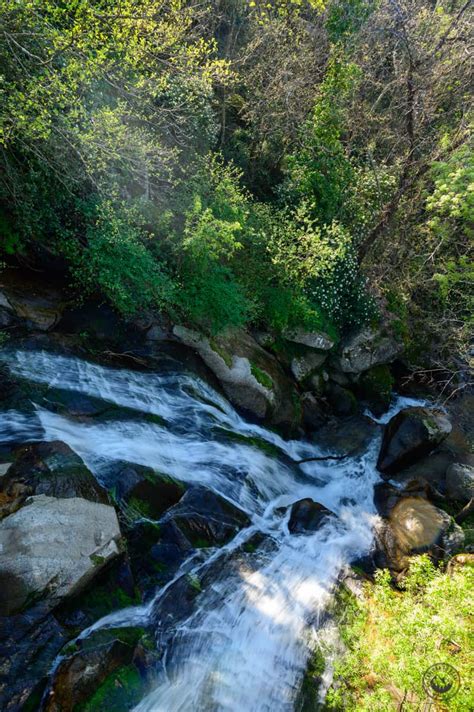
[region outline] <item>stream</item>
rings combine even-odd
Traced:
[[[1,354],[15,375],[65,391],[71,391],[128,409],[129,417],[98,419],[71,418],[38,405],[29,412],[7,411],[0,414],[0,441],[62,440],[78,453],[102,484],[111,489],[110,463],[118,460],[150,466],[184,483],[203,485],[246,512],[252,523],[223,548],[209,548],[190,555],[172,581],[155,592],[143,605],[114,612],[92,627],[152,625],[157,644],[166,648],[152,691],[135,708],[135,712],[291,712],[294,708],[309,654],[324,632],[324,614],[342,566],[370,551],[374,521],[373,486],[380,479],[375,467],[380,437],[376,434],[363,454],[340,461],[308,462],[297,466],[294,461],[329,454],[310,441],[285,441],[278,434],[243,419],[227,400],[197,376],[174,369],[156,373],[106,367],[75,358],[42,351],[10,350]],[[171,586],[184,574],[198,580],[212,570],[212,582],[200,591],[193,611],[170,627],[161,607]],[[316,532],[296,535],[287,530],[291,504],[308,496],[334,512]],[[263,534],[263,544],[246,554],[245,564],[236,563],[235,553],[258,532]],[[397,399],[384,421],[407,403],[407,399]],[[274,448],[275,454],[255,445],[256,439]]]

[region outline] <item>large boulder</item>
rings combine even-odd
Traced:
[[[293,503],[288,526],[289,531],[293,534],[304,534],[313,533],[319,529],[330,516],[333,516],[330,510],[310,498],[306,498]]]
[[[385,428],[382,444],[377,463],[377,467],[383,475],[390,477],[428,454],[433,450],[450,434],[452,427],[450,421],[443,412],[421,407],[414,407],[402,410],[389,421]]]
[[[233,404],[259,419],[267,419],[273,424],[292,429],[299,425],[300,409],[296,407],[297,395],[294,386],[276,359],[266,351],[246,332],[239,330],[230,330],[211,339],[182,326],[174,326],[173,335],[183,343],[195,349],[220,382],[226,394]]]
[[[291,330],[287,330],[283,335],[286,340],[315,349],[324,351],[328,351],[333,348],[335,341],[324,332],[317,332],[315,331],[309,332],[302,329],[295,329]]]
[[[407,570],[409,563],[409,558],[417,554],[427,553],[436,560],[443,557],[445,553],[452,553],[457,544],[462,544],[462,530],[453,523],[450,516],[445,512],[439,509],[423,498],[407,496],[400,499],[391,510],[388,519],[383,524],[378,536],[381,544],[383,560],[378,562],[396,572]]]
[[[173,523],[194,547],[203,547],[221,545],[227,543],[243,527],[249,526],[251,520],[244,512],[223,498],[202,486],[197,486],[191,488],[184,494],[179,503],[170,509],[162,519],[162,523]]]
[[[53,441],[34,444],[23,447],[5,475],[0,480],[0,519],[18,509],[29,495],[46,495],[50,497],[65,498],[79,497],[94,502],[109,504],[109,499],[107,493],[84,464],[80,457],[61,441]]]
[[[379,364],[385,364],[390,363],[400,356],[403,350],[402,344],[389,332],[366,328],[350,336],[343,341],[339,350],[339,355],[335,360],[335,364],[341,372],[355,374],[364,372]]]
[[[468,502],[474,498],[474,467],[466,464],[455,463],[449,466],[446,473],[446,488],[448,497],[453,500],[461,502]]]
[[[2,275],[0,298],[0,309],[2,313],[2,321],[7,319],[11,322],[20,322],[34,330],[49,331],[58,323],[65,307],[63,296],[59,290],[32,275],[22,274],[11,269]]]
[[[56,601],[77,591],[95,576],[105,564],[120,553],[120,527],[113,507],[79,498],[61,499],[40,495],[28,499],[23,507],[0,522],[0,615],[10,614],[19,610],[31,601],[44,597]]]

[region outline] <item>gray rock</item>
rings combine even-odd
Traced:
[[[249,412],[260,419],[269,418],[273,424],[295,427],[299,418],[295,406],[296,392],[294,386],[284,373],[278,361],[261,347],[257,343],[248,333],[240,330],[230,330],[211,339],[182,326],[174,326],[173,333],[182,343],[195,349],[220,382],[226,394],[233,404]]]
[[[464,464],[460,464],[456,463],[449,466],[446,473],[446,487],[448,496],[452,499],[461,502],[467,502],[474,498],[474,467]]]
[[[295,357],[291,360],[291,371],[293,375],[298,382],[301,382],[317,369],[325,362],[328,355],[315,352],[309,352],[306,354],[301,356]]]
[[[24,507],[0,522],[0,615],[8,615],[19,610],[27,604],[41,597],[46,597],[54,602],[79,590],[102,569],[104,565],[119,554],[120,530],[114,507],[78,498],[60,499],[40,495],[28,499]]]
[[[342,344],[340,350],[340,354],[335,360],[335,364],[339,370],[345,373],[360,373],[369,369],[378,364],[386,364],[391,362],[401,355],[403,348],[402,344],[389,334],[372,329],[367,328],[347,338]]]
[[[388,477],[411,465],[428,454],[436,447],[450,434],[452,427],[450,421],[443,412],[421,407],[414,407],[402,410],[389,421],[385,428],[382,444],[377,464],[377,468]]]
[[[308,332],[301,329],[291,330],[285,331],[283,335],[285,339],[300,344],[319,350],[327,351],[333,348],[334,342],[328,335],[323,332]]]

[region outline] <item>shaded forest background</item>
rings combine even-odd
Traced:
[[[204,3],[193,0],[0,0],[0,256],[3,261],[66,274],[74,295],[104,297],[126,318],[161,311],[212,334],[232,325],[279,331],[292,327],[321,328],[337,338],[358,327],[388,318],[404,343],[411,365],[416,369],[458,368],[469,359],[469,339],[473,323],[473,260],[474,166],[472,154],[472,4],[455,0],[275,0],[271,2],[228,0]]]

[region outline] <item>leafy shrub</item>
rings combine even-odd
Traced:
[[[341,684],[333,686],[328,696],[328,709],[352,709],[381,712],[394,710],[394,700],[389,691],[395,688],[402,693],[414,693],[420,702],[427,697],[422,687],[423,673],[433,664],[443,662],[453,665],[459,672],[461,679],[460,691],[449,701],[449,709],[455,712],[473,708],[474,696],[471,680],[471,657],[472,635],[469,621],[473,606],[474,568],[470,565],[455,568],[451,574],[435,569],[427,555],[413,558],[402,592],[391,587],[389,571],[378,571],[374,588],[368,588],[362,604],[352,598],[350,606],[342,608],[341,631],[347,647],[347,654],[336,666],[336,680]]]

